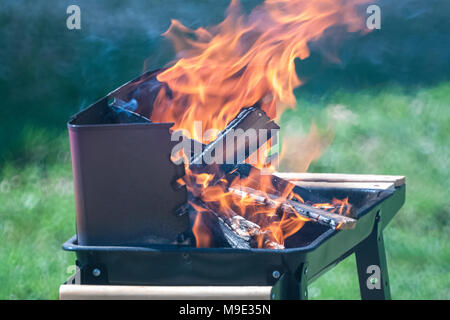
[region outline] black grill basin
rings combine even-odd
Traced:
[[[90,246],[80,245],[75,235],[62,246],[64,250],[76,252],[77,264],[81,271],[81,282],[85,284],[138,285],[224,285],[233,286],[256,285],[273,285],[274,298],[302,298],[297,296],[299,285],[301,294],[306,286],[324,272],[352,253],[356,252],[358,267],[365,270],[369,265],[378,264],[384,270],[385,261],[382,231],[404,203],[405,195],[405,185],[381,191],[370,189],[335,189],[309,188],[313,192],[325,198],[335,197],[340,198],[349,197],[349,201],[357,208],[358,221],[354,230],[332,230],[310,222],[306,223],[304,227],[286,243],[288,248],[282,250],[264,249],[199,248],[172,245],[126,246]],[[94,269],[100,270],[100,276],[94,276]],[[274,277],[274,271],[278,271],[281,277]],[[364,283],[368,279],[364,273]]]

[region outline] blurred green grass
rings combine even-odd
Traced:
[[[406,175],[407,179],[406,203],[387,228],[385,234],[385,240],[392,295],[393,299],[450,299],[450,244],[449,240],[450,204],[449,200],[450,180],[449,162],[450,152],[450,83],[442,83],[431,88],[405,89],[396,85],[357,91],[338,91],[319,96],[308,96],[307,92],[299,92],[299,108],[284,112],[281,123],[286,129],[281,133],[289,134],[294,130],[307,134],[311,121],[316,122],[319,128],[333,127],[335,136],[332,144],[324,153],[321,158],[310,166],[308,172],[327,172]],[[310,286],[310,298],[329,299],[359,298],[355,259],[353,255]]]
[[[405,89],[396,85],[357,91],[339,90],[318,96],[301,89],[296,93],[299,97],[298,109],[286,111],[281,120],[282,134],[307,133],[312,120],[321,128],[334,127],[335,139],[320,159],[311,165],[309,172],[365,173],[407,175],[407,201],[386,231],[385,238],[393,299],[450,299],[449,194],[450,82],[427,88]],[[0,299],[57,299],[59,285],[70,275],[66,273],[67,266],[74,264],[75,255],[61,251],[61,244],[75,233],[75,216],[69,147],[66,133],[56,134],[41,128],[29,127],[24,132],[20,141],[22,153],[19,161],[5,161],[0,172],[0,263]],[[359,293],[354,256],[351,256],[310,286],[310,299],[359,299]]]

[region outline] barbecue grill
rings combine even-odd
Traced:
[[[154,95],[154,73],[149,73],[123,86],[72,118],[69,124],[77,213],[77,234],[62,245],[64,250],[75,252],[78,273],[61,288],[61,298],[75,297],[65,293],[75,288],[70,284],[77,280],[81,285],[116,286],[194,287],[217,286],[237,289],[244,287],[270,287],[270,299],[308,299],[307,285],[354,252],[356,257],[362,299],[390,299],[390,292],[383,236],[383,231],[405,201],[404,177],[374,176],[358,182],[331,181],[317,175],[312,180],[308,175],[277,173],[278,179],[294,183],[305,200],[314,199],[348,198],[355,211],[356,227],[350,230],[337,230],[311,221],[306,223],[300,231],[286,239],[286,249],[226,248],[196,248],[183,241],[183,232],[189,222],[186,216],[173,213],[186,199],[186,190],[173,184],[184,173],[184,169],[170,162],[170,150],[173,145],[169,137],[170,124],[153,123],[136,113],[117,106],[118,101],[138,100],[141,115],[152,111],[148,103]],[[374,267],[380,269],[380,276],[370,273]],[[349,176],[342,175],[341,179],[346,180]]]

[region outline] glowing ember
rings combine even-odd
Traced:
[[[326,210],[330,212],[348,216],[351,212],[351,206],[348,201],[348,198],[341,200],[334,198],[333,198],[331,203],[312,204],[312,206],[318,208]]]

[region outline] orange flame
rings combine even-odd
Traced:
[[[255,182],[251,175],[246,178],[235,178],[229,187],[225,181],[205,186],[205,181],[211,182],[214,178],[213,174],[196,174],[189,171],[186,167],[187,172],[185,178],[187,189],[197,197],[203,201],[208,207],[213,209],[226,219],[230,219],[236,216],[240,216],[260,226],[260,232],[255,235],[258,247],[273,247],[282,248],[284,245],[284,240],[298,231],[309,220],[299,214],[290,212],[285,212],[278,207],[270,206],[263,202],[264,197],[274,197],[268,190],[274,187],[271,180],[271,176],[262,176]],[[202,223],[201,213],[206,209],[193,203],[190,203],[199,213],[194,224],[193,232],[197,240],[197,247],[206,247],[210,242],[211,237],[206,227]],[[304,202],[302,198],[293,192],[288,188],[273,201],[277,203],[282,203],[287,199],[295,198],[300,201]],[[244,192],[238,196],[231,190],[238,190],[247,188],[248,187],[257,188],[262,200],[252,197]]]
[[[278,116],[277,112],[296,105],[296,101],[293,90],[302,83],[295,72],[295,58],[306,59],[309,55],[308,42],[316,40],[332,25],[344,24],[351,33],[362,29],[365,20],[356,14],[356,6],[368,2],[368,0],[266,0],[262,5],[258,6],[247,16],[242,14],[238,0],[232,0],[225,20],[216,26],[191,30],[175,20],[164,35],[172,40],[179,59],[170,67],[159,74],[156,79],[167,84],[169,89],[161,89],[154,103],[151,120],[157,122],[174,122],[174,129],[190,130],[192,138],[204,142],[203,137],[198,135],[193,123],[200,120],[203,132],[209,129],[223,130],[242,108],[260,102],[264,111],[272,119]],[[228,218],[239,215],[259,225],[261,229],[257,237],[258,247],[270,247],[283,246],[285,239],[299,230],[307,220],[298,214],[279,212],[280,208],[274,208],[260,203],[251,197],[237,197],[220,183],[210,184],[214,177],[207,174],[193,174],[187,166],[184,181],[189,191],[206,203],[215,207],[215,211]],[[262,176],[254,186],[254,179],[236,178],[232,185],[237,188],[250,186],[266,195],[273,186],[269,176]],[[201,222],[200,213],[193,227],[198,246],[210,246],[211,239]],[[290,190],[281,190],[280,201],[294,198],[299,201],[305,202]]]
[[[174,65],[157,76],[158,80],[167,83],[172,93],[172,99],[167,99],[166,90],[161,90],[154,104],[152,119],[156,122],[175,122],[175,129],[182,128],[191,131],[194,121],[202,121],[203,130],[214,128],[220,130],[245,106],[250,106],[261,100],[265,112],[273,119],[276,115],[276,106],[282,111],[285,107],[294,107],[296,102],[293,89],[302,83],[296,73],[294,60],[298,58],[303,60],[309,56],[308,42],[318,39],[329,27],[339,24],[346,25],[348,30],[353,32],[362,29],[364,19],[358,16],[355,10],[357,5],[368,2],[368,0],[314,0],[267,0],[261,5],[256,7],[249,16],[242,15],[238,0],[233,0],[228,8],[225,20],[216,26],[192,30],[182,25],[179,21],[173,20],[169,29],[164,35],[172,41],[180,59]]]
[[[192,229],[194,235],[196,240],[196,246],[200,248],[204,248],[211,247],[212,243],[212,238],[211,231],[203,221],[202,222],[204,215],[201,213],[203,213],[205,209],[200,206],[198,206],[194,203],[190,204],[195,208],[198,213],[195,219]]]
[[[351,206],[349,202],[348,197],[342,200],[334,198],[332,199],[332,203],[328,203],[312,204],[312,206],[318,208],[326,210],[330,212],[335,213],[342,215],[349,215],[351,212]]]

